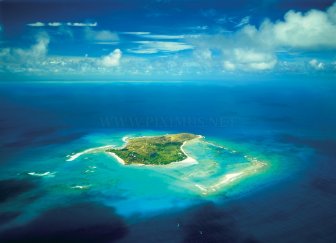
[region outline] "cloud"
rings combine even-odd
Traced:
[[[277,62],[276,58],[272,54],[251,49],[237,48],[229,51],[223,55],[229,60],[224,61],[224,68],[229,71],[232,71],[236,69],[239,69],[247,71],[263,71],[273,69]]]
[[[185,50],[189,50],[195,48],[191,45],[183,42],[162,41],[161,41],[136,41],[133,43],[140,44],[140,46],[134,49],[129,49],[128,51],[132,53],[153,54],[153,53],[166,52],[177,52]]]
[[[58,22],[52,22],[48,23],[48,26],[54,27],[58,27],[64,25],[62,23]]]
[[[242,18],[240,22],[234,26],[236,27],[234,28],[238,28],[247,24],[249,24],[250,20],[250,16],[245,16],[247,17]]]
[[[100,64],[105,67],[114,67],[119,66],[122,55],[122,53],[120,49],[115,49],[115,50],[106,56],[103,56],[99,61]]]
[[[184,37],[184,35],[161,35],[163,34],[159,35],[151,34],[145,34],[147,35],[143,35],[143,37],[151,39],[165,39],[170,40],[179,39],[183,39]]]
[[[38,35],[37,39],[37,43],[34,45],[32,47],[28,52],[29,55],[33,57],[43,57],[47,55],[49,42],[50,42],[49,36],[47,34],[43,33],[43,34]]]
[[[105,71],[109,68],[119,66],[122,55],[121,49],[116,49],[108,55],[100,57],[90,58],[86,56],[81,57],[55,56],[48,56],[48,47],[50,39],[47,33],[41,32],[36,37],[36,43],[29,48],[25,49],[17,48],[4,48],[0,49],[0,70],[6,70],[15,73],[33,73],[37,74],[64,73],[87,73],[101,71]]]
[[[138,37],[150,39],[167,40],[172,40],[183,39],[184,37],[184,35],[176,35],[158,34],[154,34],[150,32],[146,32],[144,31],[142,32],[121,32],[121,34],[130,35],[138,36]]]
[[[121,32],[122,34],[133,35],[147,35],[152,33],[150,32]]]
[[[312,10],[305,12],[289,11],[278,21],[265,20],[259,25],[252,25],[249,16],[241,18],[227,16],[223,17],[212,11],[205,13],[211,17],[213,24],[220,17],[236,29],[229,31],[204,25],[183,29],[187,31],[183,34],[168,32],[170,33],[144,31],[130,32],[115,32],[108,30],[96,30],[97,23],[65,22],[39,22],[28,24],[33,27],[45,27],[52,37],[52,41],[57,41],[65,36],[60,34],[63,28],[74,34],[74,38],[80,36],[85,43],[110,45],[123,44],[119,48],[106,55],[98,57],[80,56],[48,56],[49,37],[40,36],[30,48],[0,48],[0,65],[5,66],[5,70],[11,70],[23,72],[68,73],[78,74],[107,72],[106,73],[126,75],[130,74],[139,75],[163,75],[173,73],[177,75],[218,75],[225,75],[229,72],[268,72],[274,69],[280,72],[297,72],[308,73],[314,70],[321,70],[335,72],[335,66],[330,59],[333,58],[331,51],[336,49],[336,3],[324,11],[318,10]],[[101,52],[101,47],[96,46],[89,55],[95,56]]]
[[[211,50],[205,47],[206,48],[199,48],[194,50],[193,52],[193,56],[194,62],[196,62],[200,64],[199,67],[203,72],[210,69],[213,65],[215,60],[214,59],[213,54]],[[191,64],[191,61],[190,62]]]
[[[283,20],[273,21],[267,20],[263,21],[259,27],[249,24],[249,17],[244,17],[236,27],[242,27],[234,32],[228,33],[220,31],[216,34],[202,34],[191,36],[185,36],[184,40],[188,43],[192,44],[196,49],[202,49],[207,48],[216,52],[220,52],[222,68],[228,71],[262,71],[271,70],[277,66],[279,56],[278,53],[285,53],[289,56],[292,51],[315,51],[336,49],[336,3],[335,3],[325,11],[317,10],[311,10],[305,13],[297,12],[290,10],[284,16]],[[314,65],[314,67],[320,69],[324,68],[323,63]],[[305,66],[303,61],[301,60],[303,68]]]
[[[85,31],[85,36],[87,40],[95,42],[117,42],[119,41],[119,37],[117,33],[106,30],[98,30],[100,31],[93,30],[90,28],[86,28]]]
[[[82,27],[95,27],[99,24],[97,22],[91,23],[72,22],[62,23],[64,22],[51,22],[47,23],[39,22],[34,22],[36,23],[31,23],[27,24],[27,26],[34,27],[42,27],[47,26],[54,27],[65,26]]]
[[[14,73],[26,73],[34,71],[40,71],[43,67],[47,58],[48,47],[50,40],[48,34],[44,32],[40,32],[36,37],[36,42],[29,48],[24,49],[22,48],[0,48],[0,72],[5,72],[3,71]]]
[[[33,62],[37,59],[41,59],[45,57],[47,55],[49,42],[50,42],[49,36],[44,32],[37,34],[36,41],[36,43],[29,48],[27,49],[15,48],[9,49],[11,48],[6,49],[8,50],[7,54],[7,58],[14,60],[21,63],[29,63]]]
[[[95,42],[95,44],[102,45],[116,45],[120,43],[117,41],[97,41],[99,42]]]
[[[302,49],[315,49],[336,48],[336,3],[326,10],[328,11],[312,10],[305,13],[297,12],[291,10],[286,13],[283,21],[277,21],[273,23],[266,19],[260,26],[259,28],[250,24],[246,25],[239,31],[235,35],[236,41],[241,41],[242,38],[251,43],[262,45],[273,48],[279,48],[284,47]]]
[[[205,25],[201,25],[197,26],[189,27],[190,30],[199,31],[204,31],[209,29],[209,26]]]
[[[65,24],[69,26],[80,27],[94,27],[98,26],[98,23],[97,22],[91,23],[83,23],[77,22],[71,23],[73,22],[68,22]]]
[[[325,69],[325,64],[321,62],[317,61],[319,60],[313,59],[309,61],[309,65],[315,69],[316,70],[321,70]]]
[[[335,61],[331,63],[332,68],[336,70],[336,61]]]
[[[145,49],[128,49],[126,50],[130,53],[139,54],[153,54],[158,53],[158,50],[153,48],[147,48]]]
[[[336,1],[332,6],[327,9],[327,13],[328,17],[333,24],[336,24]]]
[[[212,53],[210,49],[206,48],[202,49],[198,49],[194,51],[194,54],[196,58],[200,59],[200,61],[211,61],[212,59]]]
[[[335,12],[336,4],[335,4],[325,12],[317,10],[312,10],[304,14],[298,12],[290,11],[284,16],[284,21],[280,21],[274,24],[266,25],[264,31],[269,31],[273,34],[275,43],[279,45],[287,46],[297,48],[321,48],[325,47],[330,48],[336,48],[336,31]]]
[[[252,41],[253,40],[274,48],[285,47],[301,49],[315,49],[336,48],[336,3],[325,11],[315,10],[311,10],[305,13],[297,12],[291,10],[286,13],[283,21],[277,21],[273,24],[270,20],[265,20],[258,29],[254,26],[250,25],[246,25],[239,34]]]
[[[36,23],[31,23],[27,24],[28,26],[33,27],[41,27],[45,26],[45,24],[41,22],[34,22]]]
[[[236,70],[236,64],[235,64],[230,61],[224,61],[223,66],[226,71],[232,71]]]

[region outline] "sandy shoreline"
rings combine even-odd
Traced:
[[[179,161],[175,161],[165,165],[158,165],[136,164],[132,164],[130,165],[139,166],[163,166],[167,167],[184,166],[188,166],[198,164],[197,160],[196,160],[188,155],[183,148],[185,144],[194,140],[204,138],[204,136],[198,135],[196,136],[198,137],[190,140],[184,141],[180,148],[182,152],[186,157],[186,159]],[[107,145],[102,147],[90,148],[85,150],[71,155],[67,155],[67,157],[66,161],[73,161],[85,154],[100,152],[104,152],[109,155],[113,157],[122,165],[126,165],[125,161],[114,153],[112,152],[106,152],[106,149],[111,148],[118,148],[112,145]],[[126,143],[122,146],[117,149],[121,149],[124,148],[127,144],[127,140],[131,137],[127,136],[123,136],[122,141]],[[144,137],[148,137],[150,136],[141,136]],[[156,136],[152,136],[150,137],[155,137]],[[135,137],[138,138],[142,138],[140,137]]]
[[[187,155],[186,154],[187,158],[181,161],[177,161],[169,163],[170,164],[163,165],[145,164],[129,164],[132,166],[138,166],[155,167],[162,166],[166,167],[179,166],[188,166],[196,164],[198,164],[198,162],[193,158]],[[115,154],[116,153],[110,152],[105,152],[109,155],[116,159],[118,163],[119,163],[122,165],[126,165],[125,161]]]
[[[107,154],[115,158],[120,164],[125,165],[126,165],[125,161],[115,154],[116,153],[110,152],[106,152]]]
[[[54,177],[56,172],[52,172],[48,171],[43,173],[33,172],[28,172],[27,174],[31,176],[42,177]]]
[[[181,161],[177,161],[170,163],[173,164],[177,164],[177,162],[180,166],[182,164],[185,165],[189,165],[198,164],[197,160],[196,160],[188,155],[183,148],[187,142],[189,142],[193,140],[195,139],[192,139],[192,140],[184,141],[180,148],[183,153],[183,154],[187,156],[187,158]],[[197,137],[199,138],[195,138],[198,139],[202,137]]]
[[[105,149],[110,148],[114,148],[114,146],[112,145],[105,145],[107,146],[98,147],[87,149],[81,152],[80,152],[70,155],[66,156],[69,158],[67,159],[65,160],[67,161],[72,161],[85,154],[91,153],[98,152],[102,150],[104,151]]]
[[[195,187],[199,189],[202,195],[207,195],[216,193],[226,186],[227,185],[232,183],[237,180],[245,177],[256,172],[260,169],[266,166],[267,164],[260,161],[254,161],[256,162],[252,162],[252,166],[249,167],[239,171],[232,173],[225,174],[219,178],[218,179],[217,181],[209,185],[198,184],[194,184]]]
[[[166,167],[185,166],[189,166],[193,165],[198,164],[197,160],[196,160],[188,155],[183,148],[183,147],[186,143],[194,140],[197,139],[203,138],[203,136],[199,135],[197,136],[199,137],[186,141],[184,141],[180,148],[183,153],[187,158],[183,160],[179,161],[175,161],[165,165],[143,164],[131,164],[129,165],[138,166],[142,166],[151,167],[151,166],[155,167],[162,166]],[[113,157],[122,165],[126,165],[125,161],[114,153],[112,152],[105,152],[109,155]],[[129,137],[126,136],[121,139],[125,142],[126,142]],[[121,147],[122,148],[126,146],[126,143],[125,146]],[[145,137],[149,137],[147,136],[142,136]]]

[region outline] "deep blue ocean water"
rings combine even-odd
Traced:
[[[335,96],[336,84],[324,81],[295,81],[248,82],[242,83],[185,82],[178,83],[128,82],[109,83],[103,82],[81,83],[0,83],[0,241],[14,240],[25,242],[43,242],[52,239],[56,242],[86,242],[161,242],[336,242],[336,100]],[[76,162],[66,162],[66,156],[89,148],[113,144],[122,145],[121,136],[169,133],[188,132],[203,135],[210,141],[258,158],[268,163],[267,169],[237,182],[227,190],[210,197],[196,196],[174,184],[167,183],[165,175],[143,172],[147,169],[137,168],[131,173],[104,154],[89,155]],[[89,190],[76,190],[72,187],[92,185]],[[52,172],[47,176],[30,176],[31,172],[41,173]]]

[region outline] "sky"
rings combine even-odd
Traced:
[[[336,77],[336,2],[328,0],[243,0],[228,1],[200,0],[128,0],[57,0],[1,0],[0,5],[0,79],[5,80],[101,79],[112,80],[168,80],[219,79],[249,77],[274,76],[283,77],[292,75]]]

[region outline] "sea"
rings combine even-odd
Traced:
[[[336,242],[336,85],[329,79],[279,78],[275,80],[234,81],[134,82],[60,82],[0,82],[0,242],[218,242]],[[123,147],[127,138],[143,136],[156,136],[183,132],[203,135],[202,139],[185,144],[184,150],[196,163],[165,166],[141,166],[123,165],[101,148],[105,146]],[[256,162],[263,165],[253,167]]]

